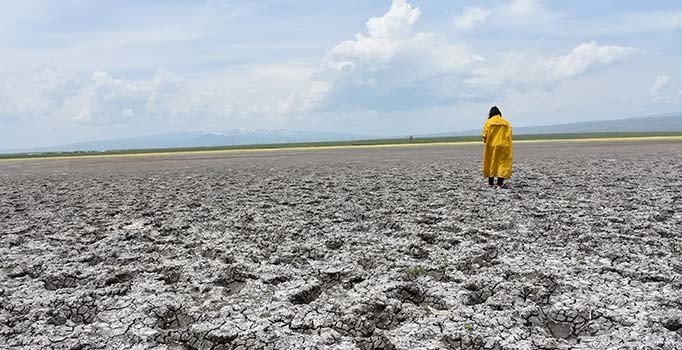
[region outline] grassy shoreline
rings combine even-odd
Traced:
[[[159,155],[165,154],[226,152],[233,151],[284,150],[307,149],[325,149],[380,146],[396,146],[442,144],[456,144],[479,143],[481,140],[479,136],[456,136],[454,137],[430,137],[409,139],[408,137],[400,138],[374,139],[346,141],[310,142],[288,143],[258,144],[230,146],[170,148],[158,148],[100,151],[49,152],[0,154],[0,160],[91,157],[110,156]],[[623,141],[634,140],[677,139],[682,140],[682,132],[672,132],[670,133],[601,133],[518,135],[514,136],[514,142],[576,141]]]

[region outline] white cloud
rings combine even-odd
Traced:
[[[465,9],[461,15],[457,16],[453,19],[453,24],[456,28],[463,29],[470,29],[481,23],[485,22],[485,21],[491,13],[491,11],[477,7],[470,7]]]
[[[475,76],[469,79],[470,83],[479,85],[483,88],[496,89],[502,86],[529,87],[541,87],[579,76],[592,69],[611,64],[625,59],[639,51],[631,47],[611,46],[601,46],[593,41],[578,45],[565,55],[547,56],[525,52],[511,52],[502,54],[499,60],[481,67],[475,71]]]
[[[500,0],[462,9],[450,23],[462,32],[455,33],[472,40],[473,49],[437,33],[418,31],[423,12],[408,0],[395,0],[383,15],[369,19],[357,35],[319,52],[320,45],[328,45],[328,39],[345,33],[355,10],[343,2],[333,5],[339,13],[319,19],[327,13],[309,13],[311,29],[323,23],[324,31],[292,34],[277,19],[264,27],[229,19],[209,20],[224,13],[207,6],[207,16],[184,16],[188,11],[162,11],[156,21],[145,16],[119,20],[130,30],[123,31],[109,26],[66,26],[54,33],[43,33],[44,26],[11,19],[34,14],[73,24],[55,8],[60,6],[44,0],[46,11],[22,10],[23,16],[0,14],[10,25],[0,22],[0,30],[8,29],[0,43],[0,121],[4,129],[0,139],[17,138],[15,131],[62,128],[63,140],[69,139],[72,130],[84,130],[74,138],[97,137],[95,130],[145,133],[186,128],[213,130],[237,127],[294,127],[354,130],[414,130],[445,126],[443,115],[459,114],[462,121],[491,102],[506,104],[517,119],[539,110],[560,111],[573,118],[604,103],[605,96],[597,87],[608,85],[612,98],[607,102],[633,114],[637,106],[651,110],[654,96],[670,97],[668,105],[681,100],[676,79],[657,88],[653,81],[662,69],[673,78],[680,74],[675,62],[674,30],[682,28],[680,10],[652,7],[649,13],[625,8],[615,12],[581,16],[584,5],[563,5],[561,14],[538,0]],[[618,40],[642,42],[653,54],[612,69],[605,69],[639,52],[625,44],[618,46],[590,41],[604,33],[629,34],[643,32],[643,36],[618,36]],[[74,1],[71,8],[85,18],[91,15]],[[258,12],[269,6],[254,2],[251,9]],[[13,25],[22,23],[31,33],[21,33]],[[154,71],[159,66],[175,67],[174,74],[164,70]],[[286,25],[302,20],[298,17],[285,20]],[[176,9],[191,9],[195,5],[182,5]],[[670,34],[658,42],[659,32]],[[439,22],[430,22],[423,27],[436,27]],[[490,54],[484,59],[478,49]],[[31,39],[46,36],[45,42]],[[167,26],[167,21],[184,25]],[[273,38],[269,33],[282,29]],[[55,66],[39,66],[47,62]]]
[[[638,51],[630,47],[612,46],[600,46],[594,41],[581,44],[573,49],[571,53],[565,56],[553,58],[547,61],[550,74],[557,79],[572,77],[583,73],[591,67],[607,65],[625,59]]]
[[[14,69],[0,70],[0,121],[15,121],[46,118],[53,110],[59,106],[63,97],[72,92],[74,88],[74,78],[65,73],[61,73],[52,68],[44,66],[27,66],[23,68],[14,67]]]
[[[298,91],[294,93],[287,99],[280,102],[279,105],[278,112],[283,115],[299,115],[308,111],[317,109],[325,104],[328,95],[332,86],[328,81],[310,81],[306,87],[302,91]]]
[[[393,0],[392,6],[388,13],[381,17],[371,18],[367,23],[370,37],[377,38],[398,38],[406,36],[410,33],[412,28],[422,13],[419,8],[414,8],[405,0]]]
[[[58,110],[58,116],[82,125],[139,124],[154,124],[162,126],[177,125],[185,125],[195,128],[201,127],[210,122],[219,127],[249,107],[246,103],[238,104],[232,93],[225,89],[215,88],[205,89],[191,86],[189,82],[164,69],[157,69],[156,73],[148,79],[128,79],[114,76],[106,72],[94,72],[89,81],[85,83],[74,93],[64,99]]]
[[[513,0],[503,8],[505,13],[514,16],[529,16],[537,14],[543,10],[542,3],[540,0]]]
[[[554,21],[562,17],[559,13],[552,11],[545,6],[541,0],[511,0],[498,5],[487,8],[475,7],[477,6],[464,8],[461,14],[453,17],[452,24],[455,29],[462,30],[470,30],[478,25],[485,23],[490,26],[490,31],[509,30],[513,29],[517,33],[533,28],[542,28],[543,32],[547,30],[547,26],[555,26]],[[494,17],[496,21],[488,21],[490,17]]]
[[[533,89],[542,90],[563,81],[583,75],[592,70],[624,60],[637,52],[635,48],[609,45],[600,45],[594,41],[579,44],[566,54],[551,56],[528,52],[508,52],[487,60],[461,45],[454,44],[435,34],[427,32],[414,33],[413,29],[419,18],[421,12],[403,0],[394,0],[390,9],[384,16],[370,19],[367,23],[368,34],[356,34],[355,39],[341,42],[326,53],[320,70],[302,91],[297,92],[281,103],[278,110],[282,113],[301,114],[312,111],[357,111],[362,110],[391,112],[435,106],[454,105],[469,101],[492,100],[507,90],[529,91]],[[543,10],[541,3],[536,1],[514,1],[510,5],[517,15],[535,13]]]
[[[57,125],[94,130],[107,126],[119,128],[143,126],[153,130],[169,130],[169,128],[212,129],[220,130],[233,127],[262,127],[264,123],[282,121],[284,113],[277,108],[282,96],[311,76],[311,71],[297,64],[263,65],[253,65],[238,71],[228,71],[205,80],[185,80],[165,69],[158,69],[147,77],[135,78],[103,71],[67,74],[64,67],[54,68],[27,65],[20,69],[4,70],[0,67],[0,123],[26,128],[30,125]],[[315,84],[300,100],[300,108],[313,109],[325,95],[324,84]],[[297,111],[288,111],[291,116]]]
[[[130,79],[114,76],[106,72],[93,72],[90,81],[80,87],[77,92],[65,99],[60,114],[68,117],[72,121],[83,125],[140,124],[178,127],[183,126],[193,129],[202,128],[221,130],[228,127],[251,125],[257,121],[264,123],[277,121],[284,112],[292,113],[296,110],[278,110],[278,99],[270,95],[267,84],[276,85],[280,83],[278,79],[292,76],[293,72],[273,66],[255,67],[249,72],[252,82],[246,81],[246,77],[236,77],[237,88],[229,86],[227,81],[214,81],[209,84],[201,84],[183,79],[164,69],[158,69],[154,75],[147,79]],[[323,85],[312,86],[308,94],[301,95],[300,108],[312,108],[324,95]],[[283,77],[274,77],[266,72],[277,73]],[[267,77],[268,81],[259,81]],[[257,84],[265,84],[259,88]],[[249,87],[249,82],[255,86]]]
[[[649,90],[649,94],[655,96],[659,95],[660,94],[662,89],[669,85],[670,79],[671,78],[667,75],[661,75],[659,76],[658,76],[653,84]]]
[[[150,102],[162,96],[172,96],[177,90],[181,82],[179,78],[164,69],[158,69],[153,79],[137,81],[119,78],[115,78],[106,72],[97,71],[93,73],[89,84],[82,87],[78,93],[67,98],[64,102],[64,113],[72,113],[74,121],[82,123],[108,124],[129,121],[133,118],[153,118]]]
[[[382,17],[372,18],[367,22],[368,34],[357,34],[354,40],[341,42],[326,53],[322,63],[321,71],[316,74],[308,91],[301,93],[308,96],[307,108],[354,109],[364,108],[389,110],[409,108],[431,103],[439,99],[449,99],[456,95],[456,85],[463,80],[460,76],[467,75],[472,65],[484,60],[462,45],[453,45],[443,38],[428,32],[414,33],[413,28],[421,13],[419,8],[414,8],[404,0],[394,0],[390,10]],[[294,97],[289,102],[306,103],[304,97]],[[293,108],[290,103],[286,105],[289,110],[306,110],[302,108]]]
[[[671,78],[667,75],[658,75],[648,92],[651,98],[651,101],[655,103],[668,101],[671,97],[667,93],[668,88],[670,85]]]
[[[421,33],[413,34],[412,29],[420,14],[419,8],[413,8],[404,0],[394,0],[392,7],[383,17],[370,19],[367,24],[369,35],[357,34],[355,40],[342,42],[330,50],[325,56],[323,67],[328,70],[341,73],[347,73],[355,71],[365,73],[370,76],[380,72],[406,66],[417,71],[407,75],[406,80],[421,77],[425,77],[431,74],[445,73],[462,67],[482,59],[462,46],[451,45],[444,39],[430,33]]]

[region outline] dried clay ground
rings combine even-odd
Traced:
[[[136,157],[0,161],[0,349],[11,349],[627,349],[682,349],[682,141],[639,142],[568,142],[517,144],[513,190],[486,189],[479,173],[481,145],[465,145],[293,151],[272,151]]]

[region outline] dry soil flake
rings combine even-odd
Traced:
[[[270,153],[183,155],[152,157],[6,162],[0,166],[0,349],[158,349],[235,350],[239,349],[376,350],[450,349],[457,350],[603,349],[624,350],[682,350],[682,166],[678,155],[681,144],[676,142],[523,144],[516,147],[514,190],[480,189],[480,146],[452,146]]]

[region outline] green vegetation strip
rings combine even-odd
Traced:
[[[108,155],[128,155],[162,153],[172,153],[241,150],[263,150],[289,148],[341,147],[360,146],[416,144],[443,143],[455,143],[476,142],[481,140],[480,136],[458,136],[454,137],[399,138],[376,139],[345,141],[310,142],[265,144],[256,144],[233,146],[196,147],[179,148],[141,149],[97,151],[51,152],[0,154],[0,159],[48,158]],[[682,137],[682,132],[675,132],[671,133],[590,133],[514,135],[514,141],[526,141],[599,139],[610,139],[660,137]]]

